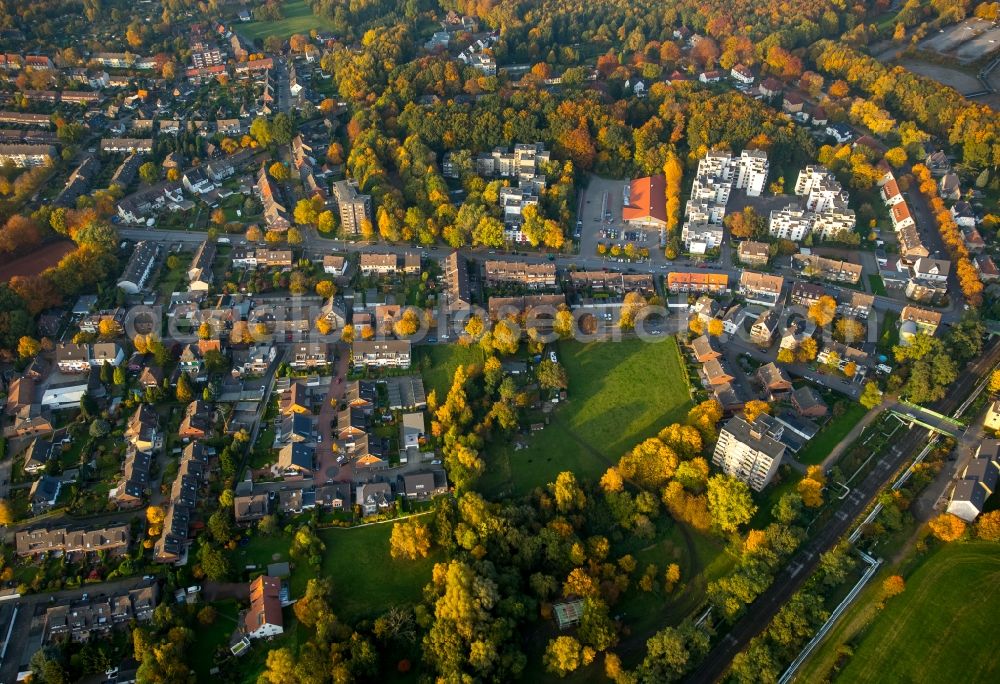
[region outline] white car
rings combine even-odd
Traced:
[[[557,363],[558,361],[556,353],[554,351],[550,351],[549,357],[552,363]]]
[[[196,594],[201,592],[201,586],[199,585],[192,585],[187,588],[187,593],[190,594]]]

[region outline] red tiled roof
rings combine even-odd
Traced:
[[[665,222],[667,218],[666,209],[665,178],[662,174],[633,180],[630,185],[629,202],[628,206],[623,207],[623,220],[641,220],[647,218],[652,218]]]

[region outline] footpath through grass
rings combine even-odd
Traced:
[[[889,572],[881,572],[799,672],[796,681],[887,682],[937,682],[958,679],[964,682],[1000,682],[1000,651],[991,645],[1000,608],[1000,543],[970,542],[946,545],[930,553],[906,579],[906,588],[902,595],[887,600],[881,612],[877,606],[882,597],[880,584]]]
[[[298,33],[307,35],[313,27],[318,30],[329,30],[333,24],[325,17],[314,15],[306,0],[288,0],[281,4],[283,18],[278,21],[256,21],[236,26],[237,32],[248,38],[256,40],[262,40],[269,36],[276,36],[283,39]]]
[[[596,479],[609,466],[640,441],[654,435],[666,425],[683,419],[692,404],[685,370],[682,366],[676,342],[671,336],[656,344],[634,339],[618,342],[594,342],[586,344],[574,341],[558,343],[558,355],[569,377],[568,401],[558,406],[548,426],[527,438],[528,447],[515,451],[511,444],[496,444],[491,446],[482,488],[490,494],[506,493],[523,494],[535,487],[553,481],[559,472],[569,469],[581,479]]]

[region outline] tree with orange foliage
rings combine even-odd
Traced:
[[[1000,541],[1000,509],[981,514],[976,525],[976,533],[979,538],[986,541]]]
[[[891,575],[884,580],[882,584],[883,595],[888,598],[901,594],[905,589],[905,582],[902,576],[898,575]]]
[[[710,69],[714,67],[720,55],[720,50],[718,44],[713,38],[707,37],[702,37],[691,50],[691,57],[698,66],[705,69]]]

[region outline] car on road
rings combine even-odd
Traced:
[[[195,594],[200,593],[202,589],[200,585],[192,585],[187,588],[187,592],[190,594]]]
[[[553,363],[559,363],[559,359],[554,351],[550,351],[549,354],[549,360]]]

